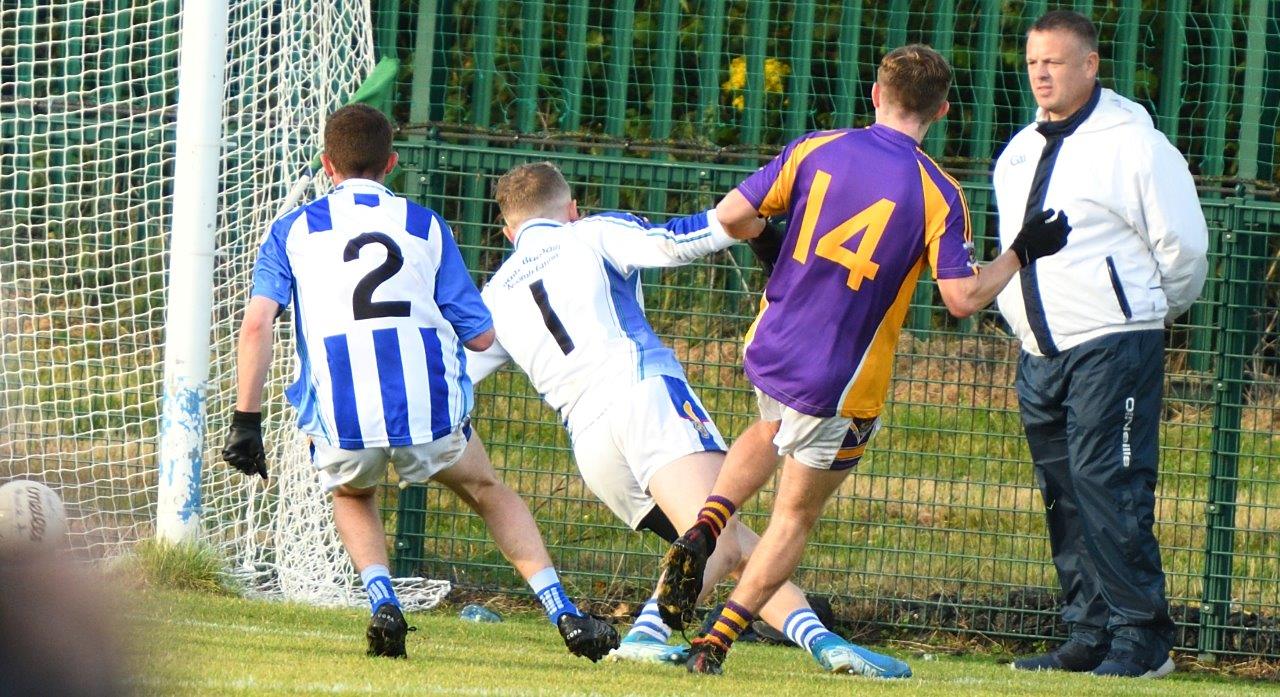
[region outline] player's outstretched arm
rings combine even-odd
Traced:
[[[691,215],[673,218],[661,224],[653,224],[643,218],[628,214],[608,213],[584,218],[576,227],[582,239],[596,249],[604,259],[625,276],[638,269],[679,267],[733,245],[737,241],[726,233],[717,220],[713,209]]]
[[[717,206],[716,214],[720,223],[731,236],[745,240],[757,258],[766,276],[771,276],[779,258],[786,234],[784,227],[776,222],[766,219],[737,188],[728,193]]]
[[[937,281],[944,304],[953,315],[960,318],[968,317],[983,309],[999,294],[1018,271],[1040,258],[1054,254],[1066,245],[1071,228],[1065,213],[1060,212],[1055,216],[1053,210],[1045,210],[1028,220],[1009,248],[988,265],[972,276]]]
[[[736,187],[728,193],[717,205],[715,211],[718,221],[723,227],[727,234],[739,240],[748,240],[759,236],[765,227],[765,220],[760,213]]]
[[[1022,267],[1013,251],[1005,251],[991,263],[980,269],[978,273],[972,276],[950,279],[938,279],[937,282],[943,302],[951,314],[958,318],[966,318],[984,309],[999,293]]]

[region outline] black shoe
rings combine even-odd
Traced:
[[[613,626],[595,617],[588,615],[576,615],[565,613],[558,619],[557,626],[567,648],[573,655],[585,657],[595,663],[619,646],[619,637]]]
[[[1141,661],[1133,651],[1125,647],[1116,647],[1105,658],[1091,673],[1096,676],[1107,677],[1158,678],[1163,677],[1173,672],[1176,666],[1172,658],[1165,654],[1162,661],[1157,657],[1158,664],[1154,666],[1148,665]]]
[[[723,664],[727,656],[727,651],[718,643],[712,640],[705,635],[701,635],[691,641],[691,647],[686,663],[687,670],[691,673],[719,675],[723,673]]]
[[[384,604],[378,608],[377,612],[371,617],[366,634],[368,642],[367,655],[397,658],[407,658],[405,643],[406,636],[409,631],[416,631],[416,627],[409,627],[400,609],[393,604]]]
[[[1070,640],[1047,654],[1016,659],[1010,666],[1015,670],[1038,671],[1052,670],[1072,672],[1085,672],[1092,671],[1102,664],[1107,655],[1109,647],[1105,645],[1093,647]]]
[[[656,596],[659,612],[663,621],[674,630],[679,631],[695,621],[696,601],[701,591],[706,563],[715,548],[715,540],[704,524],[695,524],[672,545],[664,557]]]

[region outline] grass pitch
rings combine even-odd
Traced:
[[[894,682],[822,674],[808,655],[794,648],[742,644],[734,649],[722,677],[693,676],[670,666],[591,663],[566,653],[556,632],[539,614],[511,614],[500,624],[475,624],[458,619],[454,607],[409,616],[418,631],[409,636],[409,661],[365,658],[363,632],[368,613],[358,610],[331,610],[190,592],[147,591],[139,598],[133,652],[137,660],[134,684],[144,694],[183,695],[263,695],[296,694],[353,695],[676,695],[717,693],[727,695],[935,695],[949,697],[983,695],[1247,695],[1280,694],[1280,686],[1219,677],[1202,673],[1179,673],[1160,681],[1103,680],[1088,676],[1014,673],[991,657],[939,657],[933,660],[888,648],[910,662],[916,677]]]

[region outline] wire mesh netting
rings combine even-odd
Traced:
[[[1061,635],[1041,499],[1034,485],[1012,386],[1018,345],[1005,333],[994,309],[964,323],[927,306],[910,317],[901,341],[885,424],[859,468],[829,505],[809,545],[798,581],[810,590],[839,597],[842,616],[900,627],[953,629],[1024,638]],[[1278,653],[1274,619],[1280,604],[1280,564],[1275,563],[1278,517],[1266,506],[1280,475],[1274,299],[1276,292],[1277,206],[1232,200],[1204,204],[1216,243],[1212,276],[1200,305],[1170,332],[1157,527],[1182,648],[1196,649],[1203,631],[1215,632],[1225,651]],[[584,594],[609,599],[641,600],[653,582],[657,556],[665,547],[657,539],[627,531],[582,487],[557,418],[519,372],[505,371],[477,387],[476,425],[506,480],[528,499],[555,557]],[[658,219],[708,206],[750,171],[750,167],[641,162],[579,153],[524,152],[440,142],[402,145],[405,191],[451,219],[470,266],[483,276],[498,267],[507,247],[488,193],[495,178],[512,165],[534,159],[550,159],[563,169],[585,211],[620,208]],[[725,251],[699,264],[647,278],[646,311],[657,332],[672,344],[715,421],[729,438],[742,432],[754,413],[754,397],[740,369],[741,338],[754,315],[763,278],[753,262]],[[440,489],[413,487],[388,500],[401,567],[467,585],[520,591],[523,587],[492,546],[480,522]],[[760,530],[772,497],[767,489],[742,515]],[[1249,249],[1225,249],[1243,216],[1250,221]],[[1203,599],[1227,591],[1231,601],[1220,607],[1202,604]],[[1223,517],[1234,499],[1236,518]]]
[[[172,166],[171,112],[177,56],[175,2],[157,1],[88,9],[82,5],[38,6],[34,3],[5,3],[0,13],[0,189],[0,447],[0,479],[36,473],[65,498],[74,545],[99,554],[146,533],[153,518],[154,439],[159,395],[154,372],[163,330],[166,196],[161,173]]]
[[[1101,31],[1102,82],[1142,103],[1192,164],[1210,226],[1212,271],[1202,300],[1169,334],[1157,525],[1182,649],[1280,656],[1280,571],[1276,513],[1267,506],[1280,476],[1276,354],[1280,210],[1259,200],[1275,190],[1276,122],[1280,107],[1279,11],[1272,3],[950,2],[904,3],[678,2],[663,0],[608,7],[582,3],[459,1],[376,7],[375,36],[382,53],[413,57],[391,110],[402,124],[403,191],[444,213],[481,280],[501,262],[506,246],[490,196],[494,179],[513,164],[547,158],[562,166],[585,210],[632,210],[657,220],[709,206],[787,141],[808,130],[870,123],[875,63],[891,47],[918,40],[939,47],[956,69],[951,112],[924,143],[966,186],[981,258],[992,258],[994,221],[988,173],[992,159],[1014,131],[1034,117],[1022,61],[1023,31],[1046,9],[1073,8],[1091,15]],[[1012,386],[1017,347],[992,309],[965,322],[951,319],[926,283],[917,294],[900,345],[885,424],[859,469],[827,508],[806,554],[798,582],[837,599],[841,617],[885,627],[956,630],[1027,639],[1063,636],[1040,496],[1033,483]],[[661,542],[624,530],[582,486],[556,418],[518,372],[502,372],[478,388],[477,426],[506,479],[528,498],[555,557],[584,595],[639,601],[652,585]],[[726,436],[737,436],[754,415],[754,399],[740,369],[741,338],[754,314],[763,279],[749,257],[724,251],[698,265],[645,276],[648,318],[683,360],[692,382]],[[401,567],[479,587],[522,591],[477,519],[436,488],[413,487],[387,496]],[[768,489],[743,514],[759,530],[772,497]]]
[[[164,354],[168,241],[173,184],[181,3],[172,0],[58,3],[6,2],[0,9],[0,330],[0,478],[36,478],[53,487],[67,503],[73,549],[89,557],[110,557],[153,535],[157,493],[156,444]],[[290,186],[318,150],[325,115],[341,103],[373,64],[370,14],[366,3],[324,4],[271,0],[230,3],[218,215],[212,362],[206,463],[217,463],[218,442],[233,408],[235,375],[235,333],[258,243]],[[310,467],[304,440],[286,417],[271,423],[273,487],[264,489],[219,465],[204,469],[204,540],[225,555],[248,589],[316,602],[363,601],[346,555],[329,521],[329,504]],[[448,584],[414,584],[412,598],[428,603],[444,594]],[[289,370],[284,360],[268,390],[270,402],[280,403]],[[292,351],[286,326],[279,353]]]
[[[1204,181],[1239,178],[1276,184],[1275,159],[1280,111],[1280,19],[1273,2],[1253,1],[1093,2],[1060,3],[945,0],[911,3],[828,0],[821,2],[657,0],[609,5],[580,1],[503,3],[492,0],[455,0],[412,4],[384,2],[375,14],[379,51],[414,57],[412,72],[406,69],[395,114],[405,124],[449,126],[642,142],[673,142],[725,150],[768,151],[809,130],[865,124],[872,115],[869,93],[879,58],[891,48],[911,42],[929,43],[945,55],[956,69],[951,112],[924,144],[932,156],[946,158],[953,170],[985,172],[996,150],[1034,115],[1034,101],[1026,88],[1022,52],[1026,27],[1048,9],[1075,9],[1089,15],[1099,28],[1102,82],[1145,105]]]

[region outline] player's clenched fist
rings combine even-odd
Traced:
[[[261,413],[235,411],[222,452],[222,459],[233,467],[246,475],[259,474],[264,480],[268,478],[265,453],[261,430]]]

